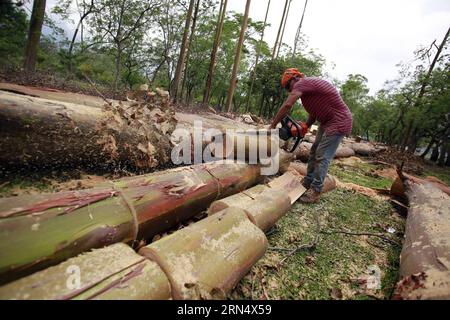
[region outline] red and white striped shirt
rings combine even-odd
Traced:
[[[301,79],[294,84],[293,91],[302,92],[301,100],[304,107],[310,116],[307,122],[308,126],[311,126],[314,122],[318,121],[324,131],[328,135],[347,135],[351,134],[352,128],[352,114],[348,107],[345,103],[337,90],[332,84],[325,80],[313,77]]]

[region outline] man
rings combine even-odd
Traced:
[[[335,87],[328,82],[319,78],[307,77],[294,67],[286,70],[282,77],[281,86],[289,91],[289,95],[271,124],[270,129],[275,129],[278,124],[290,111],[299,98],[309,115],[306,124],[302,124],[302,130],[305,134],[311,126],[317,121],[320,123],[319,129],[314,143],[311,150],[307,168],[307,174],[302,182],[307,191],[299,200],[304,203],[318,203],[331,160],[334,158],[337,149],[344,136],[349,135],[352,130],[352,114]]]

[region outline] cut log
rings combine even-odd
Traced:
[[[343,146],[339,146],[337,150],[334,158],[338,159],[339,158],[349,158],[355,156],[355,151],[352,149],[348,147]]]
[[[336,189],[336,179],[332,176],[328,174],[324,182],[324,185],[322,191],[324,193],[329,192],[335,189]],[[307,165],[302,163],[296,162],[292,162],[289,168],[289,169],[294,171],[298,173],[302,176],[306,176],[307,172]]]
[[[450,264],[450,197],[430,183],[418,183],[403,176],[402,177],[409,202],[409,208],[405,233],[405,240],[400,259],[400,281],[397,287],[395,298],[400,299],[450,299],[450,280],[449,276]]]
[[[258,260],[264,255],[268,244],[264,233],[250,222],[245,212],[236,208],[231,208],[196,223],[141,249],[138,253],[159,264],[169,279],[172,290],[172,297],[177,300],[184,299],[225,299],[227,295]]]
[[[246,212],[250,220],[259,228],[265,232],[275,225],[278,220],[288,212],[291,207],[306,190],[301,184],[301,180],[299,175],[289,171],[282,176],[275,179],[267,185],[259,185],[243,192],[224,199],[215,201],[208,210],[208,215],[212,215],[231,207],[239,208]]]
[[[150,239],[155,235],[171,228],[206,209],[213,201],[242,191],[258,183],[260,176],[260,167],[244,164],[225,162],[186,167],[148,175],[119,180],[107,186],[86,190],[34,196],[24,196],[0,199],[0,283],[5,283],[55,264],[93,248],[99,248],[118,242],[131,242],[135,240]]]
[[[104,112],[99,108],[21,95],[0,91],[0,165],[0,169],[7,170],[12,170],[28,166],[41,169],[46,168],[52,169],[66,166],[101,167],[106,164],[113,163],[141,168],[152,168],[169,162],[171,149],[169,137],[175,126],[175,121],[171,112],[158,109],[147,110],[131,107],[131,105],[122,105],[112,106]],[[152,119],[141,126],[127,120],[127,117],[139,118],[140,116]],[[131,110],[141,110],[142,114],[138,117]]]
[[[302,142],[298,148],[295,152],[296,159],[300,160],[306,163],[309,159],[310,152],[313,144],[308,142]],[[334,158],[346,158],[350,157],[355,156],[355,152],[353,149],[348,146],[339,146],[337,150]]]
[[[39,272],[6,285],[0,288],[0,299],[37,300],[66,300],[70,299],[83,300],[91,299],[110,300],[122,300],[129,299],[138,300],[171,299],[171,294],[169,281],[159,266],[154,262],[150,261],[135,253],[131,248],[124,244],[116,244],[105,248],[95,250],[70,259],[58,265]]]
[[[417,184],[432,184],[432,185],[448,195],[450,195],[450,188],[444,183],[438,179],[434,177],[426,177],[425,179],[419,178],[405,173],[401,173],[405,178]],[[399,197],[406,200],[406,190],[404,186],[404,183],[400,177],[398,176],[391,187],[391,195]]]

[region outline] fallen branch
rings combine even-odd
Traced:
[[[282,265],[286,260],[294,255],[300,251],[307,249],[310,250],[315,249],[320,240],[319,236],[321,232],[320,230],[320,226],[319,215],[315,213],[316,232],[315,236],[312,242],[305,244],[300,245],[294,248],[281,248],[269,247],[268,250],[273,251],[277,251],[288,252],[288,254],[280,261],[278,265]]]

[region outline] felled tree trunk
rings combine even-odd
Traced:
[[[419,178],[405,173],[401,173],[404,178],[417,184],[426,184],[430,183],[436,188],[448,195],[450,195],[450,187],[445,184],[445,183],[434,177],[426,177],[425,179]],[[397,177],[392,186],[390,191],[391,195],[406,199],[406,190],[403,181],[401,177]]]
[[[330,175],[327,175],[325,179],[324,184],[322,191],[324,193],[329,192],[335,189],[336,189],[336,181],[334,177]],[[289,169],[294,171],[298,173],[302,176],[306,176],[307,172],[307,165],[302,163],[296,162],[292,162],[289,168]]]
[[[408,217],[406,223],[405,240],[400,259],[400,281],[396,287],[395,299],[450,299],[450,239],[449,235],[450,225],[450,197],[430,183],[417,183],[403,176],[402,180],[404,184],[409,203]]]
[[[309,158],[310,153],[313,143],[307,142],[302,142],[298,148],[295,152],[296,159],[298,159],[304,162],[307,162]],[[343,145],[339,146],[334,157],[335,158],[348,158],[356,155],[355,150],[348,146],[341,146]]]
[[[301,184],[301,179],[300,175],[292,171],[286,173],[280,177],[275,179],[267,185],[259,185],[232,196],[213,202],[208,210],[208,214],[212,215],[231,207],[238,208],[246,212],[250,220],[261,230],[266,231],[273,227],[280,218],[288,212],[291,207],[306,190]]]
[[[119,180],[107,186],[86,190],[34,196],[22,196],[0,200],[0,283],[5,283],[62,261],[93,248],[99,248],[118,242],[130,242],[134,240],[149,239],[155,235],[171,228],[206,209],[215,200],[240,192],[257,183],[260,177],[260,167],[243,164],[226,162],[193,166],[171,170],[164,172]]]
[[[171,148],[169,136],[174,127],[169,115],[156,108],[148,112],[153,119],[152,123],[146,123],[140,127],[130,125],[127,116],[132,117],[136,114],[126,114],[131,110],[138,112],[142,109],[136,107],[127,109],[128,105],[113,106],[104,112],[99,108],[64,102],[21,95],[0,91],[0,159],[0,169],[8,170],[17,168],[30,167],[42,169],[68,166],[101,167],[112,162],[123,165],[128,165],[140,168],[152,168],[169,161]]]
[[[150,261],[135,253],[133,249],[124,244],[115,244],[105,248],[95,250],[70,259],[58,265],[36,273],[8,284],[0,288],[0,299],[35,300],[86,300],[90,299],[111,300],[163,300],[171,298],[170,284],[162,269],[154,262]]]
[[[173,298],[178,300],[183,299],[225,299],[227,295],[250,269],[264,254],[268,245],[267,240],[263,232],[250,222],[245,212],[236,208],[230,208],[194,224],[141,249],[140,254],[158,263],[169,279],[171,285]]]

